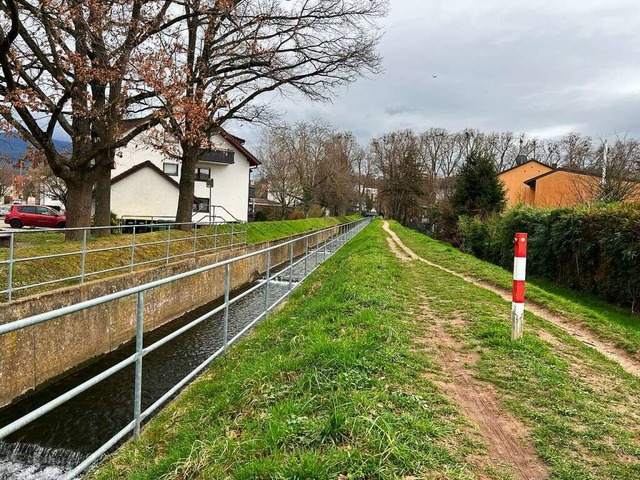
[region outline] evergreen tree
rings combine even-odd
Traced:
[[[504,186],[498,178],[494,160],[491,156],[473,150],[469,155],[457,178],[455,190],[452,199],[452,204],[456,215],[465,215],[478,216],[485,218],[493,214],[502,212],[506,204],[506,200]]]

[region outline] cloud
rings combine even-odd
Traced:
[[[373,137],[395,129],[412,128],[419,131],[432,127],[460,130],[468,127],[488,131],[532,132],[541,137],[553,137],[575,130],[598,137],[607,137],[620,132],[640,136],[640,120],[636,119],[640,100],[640,70],[637,65],[637,33],[640,29],[640,10],[633,0],[540,0],[525,2],[502,0],[391,0],[392,10],[385,22],[386,33],[380,46],[384,59],[384,73],[372,79],[362,79],[341,92],[332,104],[313,104],[302,99],[277,101],[278,108],[287,112],[286,119],[293,121],[321,118],[342,130],[352,130],[364,144]],[[245,125],[241,128],[249,138],[256,139],[257,131]]]

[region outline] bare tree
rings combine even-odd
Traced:
[[[359,146],[353,134],[348,132],[331,134],[325,142],[325,152],[324,159],[320,161],[320,175],[325,179],[318,189],[318,200],[321,206],[327,209],[335,216],[348,213],[357,204],[359,209],[364,202],[361,187],[362,178],[352,170],[354,165],[362,166],[365,157],[363,149]]]
[[[6,0],[0,9],[0,65],[2,72],[0,79],[0,114],[4,120],[3,130],[16,134],[40,150],[54,173],[66,182],[69,198],[68,227],[87,226],[90,222],[92,190],[96,180],[110,176],[114,150],[125,145],[157,120],[152,115],[140,116],[133,107],[153,93],[135,89],[139,83],[132,75],[132,65],[145,59],[135,55],[136,50],[164,25],[169,24],[175,19],[167,20],[172,2],[156,0],[69,1],[55,0]],[[72,156],[57,151],[52,136],[59,131],[71,137]]]
[[[582,202],[590,204],[597,201],[606,202],[623,202],[628,200],[640,198],[640,171],[637,166],[640,159],[640,141],[623,136],[617,136],[610,146],[607,142],[602,142],[597,149],[594,149],[591,163],[583,172],[591,175],[575,175],[574,180],[574,189]]]
[[[379,30],[374,22],[387,12],[387,0],[308,0],[299,2],[232,0],[216,1],[212,9],[203,13],[204,0],[188,0],[180,4],[189,18],[181,32],[163,37],[164,49],[158,53],[159,69],[147,71],[147,81],[157,93],[162,112],[162,130],[157,130],[155,145],[161,147],[175,142],[180,148],[167,154],[178,155],[181,161],[180,195],[176,218],[180,222],[190,221],[193,193],[194,168],[206,149],[215,148],[210,139],[225,122],[231,119],[260,122],[270,115],[268,104],[257,100],[270,92],[298,92],[313,100],[328,100],[335,88],[352,82],[365,73],[379,72],[381,60],[375,49],[379,39]],[[304,191],[303,203],[308,206],[309,192]],[[196,17],[190,16],[194,12],[202,12]]]
[[[13,183],[14,175],[13,168],[7,165],[2,165],[0,168],[0,197],[3,197],[7,195],[11,192]]]
[[[301,190],[297,180],[297,175],[294,164],[295,159],[290,156],[287,146],[287,138],[288,133],[285,127],[265,129],[260,143],[259,150],[263,163],[261,170],[262,175],[267,184],[268,195],[280,205],[280,218],[284,219],[287,212],[294,207],[301,197]]]
[[[487,153],[494,159],[497,171],[501,172],[510,168],[515,164],[515,159],[517,155],[517,142],[515,134],[511,132],[504,132],[500,133],[493,133],[486,135]]]
[[[391,217],[404,223],[417,220],[421,216],[423,191],[424,187],[423,175],[420,168],[419,139],[410,129],[387,134],[382,137],[373,139],[371,146],[374,164],[381,178],[380,196],[384,206]]]

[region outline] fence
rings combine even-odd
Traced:
[[[285,298],[322,262],[332,255],[367,225],[372,219],[362,220],[326,229],[261,250],[243,255],[211,265],[119,292],[20,320],[0,326],[0,335],[16,331],[59,318],[72,313],[136,295],[136,320],[135,353],[99,374],[0,429],[0,439],[3,439],[128,366],[135,364],[134,400],[132,420],[75,468],[64,475],[63,480],[69,480],[84,471],[108,451],[132,433],[134,439],[139,438],[141,423],[195,377],[259,321],[267,317],[270,311]],[[202,315],[168,335],[144,347],[144,323],[145,293],[151,289],[217,268],[224,268],[224,301],[221,305]],[[222,346],[146,409],[142,412],[142,366],[144,356],[157,349],[222,311]],[[229,307],[260,288],[264,288],[264,301],[260,313],[229,340],[228,335]],[[230,299],[231,271],[232,265],[258,256],[264,256],[265,279]],[[276,273],[271,263],[272,253],[284,246],[288,247],[288,258],[283,269]],[[269,302],[269,287],[273,281],[288,282],[288,288],[285,294],[273,302]],[[294,247],[295,243],[304,252],[300,257],[294,258]],[[298,271],[294,279],[294,271],[297,267]],[[314,265],[309,268],[310,258]]]
[[[0,295],[11,301],[15,293],[48,285],[82,283],[88,278],[94,278],[128,270],[132,271],[139,266],[167,264],[171,261],[186,257],[210,252],[223,247],[228,248],[247,244],[247,223],[169,223],[122,224],[118,226],[63,229],[22,230],[8,233],[8,257],[0,262],[0,271],[6,270],[6,278],[0,278]],[[70,249],[50,254],[20,257],[18,248],[28,252],[34,242],[46,248],[59,250]],[[99,242],[99,233],[106,231],[119,235],[120,239],[109,238],[110,246],[91,248],[91,243]],[[78,249],[78,242],[64,242],[64,234],[68,231],[82,231],[82,239]],[[38,282],[32,281],[37,271]],[[59,272],[68,272],[62,277]]]

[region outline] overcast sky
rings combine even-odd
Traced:
[[[384,73],[368,79],[362,79],[339,93],[332,104],[315,104],[299,99],[278,100],[275,105],[291,121],[321,119],[341,130],[353,131],[362,143],[367,143],[373,137],[398,129],[410,128],[419,131],[432,127],[460,130],[468,127],[488,131],[526,132],[541,137],[553,137],[576,131],[596,137],[608,138],[616,133],[640,136],[640,9],[637,0],[535,0],[526,2],[514,0],[391,0],[391,12],[383,22],[385,33],[379,48],[384,58]],[[259,136],[259,128],[247,125],[232,126],[231,130],[247,138],[253,146]]]

